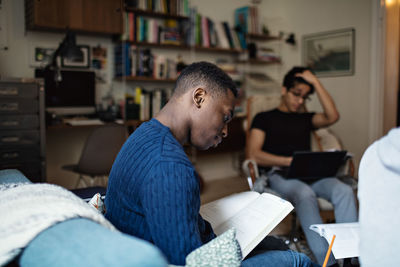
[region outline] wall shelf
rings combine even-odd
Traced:
[[[280,64],[281,62],[281,60],[271,60],[269,61],[257,59],[248,59],[250,60],[246,60],[236,61],[236,63],[241,64],[254,64],[261,65],[276,64]]]
[[[173,44],[153,43],[145,42],[125,41],[121,41],[140,47],[149,47],[165,49],[178,49],[193,50],[197,52],[213,52],[230,53],[235,54],[240,53],[245,51],[246,50],[228,48],[212,47],[208,47],[196,46],[192,47],[187,45],[177,44]]]
[[[140,76],[123,76],[121,77],[116,77],[115,80],[120,81],[130,81],[147,82],[166,83],[175,83],[176,81],[176,79],[157,79],[152,77]]]
[[[189,18],[190,17],[179,15],[170,14],[168,13],[156,12],[145,10],[128,7],[125,7],[125,11],[128,12],[132,12],[139,16],[143,16],[159,18],[172,19],[181,20],[185,20]]]
[[[215,52],[230,53],[234,53],[234,54],[243,52],[243,50],[239,49],[226,48],[214,47],[209,47],[195,46],[194,49],[195,51],[206,52]]]
[[[249,33],[245,36],[249,39],[261,41],[268,41],[281,40],[281,37],[279,36],[274,36],[262,34],[250,33]]]

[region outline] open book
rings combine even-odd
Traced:
[[[232,195],[203,205],[200,209],[200,213],[204,219],[211,223],[214,231],[218,236],[233,226],[236,230],[236,238],[241,246],[243,258],[247,256],[257,245],[261,241],[290,213],[293,208],[291,203],[274,195],[266,193],[260,194],[253,191],[249,191]]]
[[[318,233],[327,240],[328,244],[330,243],[334,234],[336,235],[336,237],[332,247],[332,252],[336,259],[356,257],[360,256],[359,255],[359,240],[360,242],[359,233],[359,222],[349,223],[325,224],[314,224],[310,226],[310,229]]]

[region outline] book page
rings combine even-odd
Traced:
[[[236,237],[242,249],[243,258],[248,255],[251,251],[268,233],[272,231],[281,220],[289,214],[293,207],[289,202],[270,194],[264,193],[247,205],[246,208],[240,210],[240,211],[223,223],[216,226],[212,225],[215,233],[219,235],[233,227],[236,229]]]
[[[332,247],[332,252],[336,259],[355,257],[359,257],[359,222],[349,223],[327,224],[315,224],[310,226],[310,229],[316,232],[322,236],[327,240],[329,245],[334,235],[336,235],[335,241]]]
[[[220,224],[232,217],[251,202],[260,196],[259,192],[249,191],[240,193],[234,194],[208,203],[201,206],[200,211],[201,216],[207,221],[211,223],[214,231]]]

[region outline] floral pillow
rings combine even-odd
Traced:
[[[186,267],[203,266],[227,266],[232,267],[241,265],[242,254],[240,246],[238,242],[235,237],[236,235],[236,230],[233,228],[230,229],[201,247],[191,252],[186,258]]]

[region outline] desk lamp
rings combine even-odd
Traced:
[[[75,62],[80,61],[82,61],[83,57],[83,53],[82,52],[76,44],[76,37],[74,33],[69,31],[67,31],[66,35],[62,42],[61,42],[56,50],[53,54],[50,62],[45,68],[45,70],[54,70],[54,78],[56,82],[60,82],[62,79],[60,68],[58,65],[57,58],[59,56],[61,56]]]

